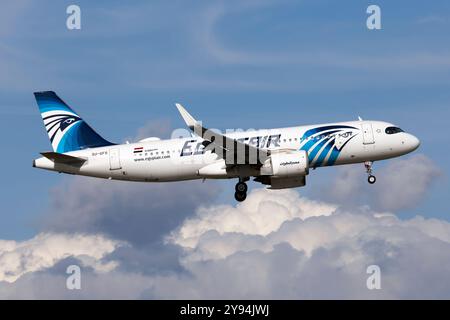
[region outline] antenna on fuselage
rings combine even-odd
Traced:
[[[358,115],[358,120],[361,121],[363,121],[363,119],[359,116]]]

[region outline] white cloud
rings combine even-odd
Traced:
[[[337,177],[327,189],[327,192],[334,201],[345,204],[360,204],[367,203],[380,210],[386,210],[393,211],[411,208],[418,204],[424,197],[432,184],[435,180],[442,176],[442,170],[429,158],[422,154],[417,154],[412,156],[404,158],[392,160],[384,167],[378,170],[376,162],[374,166],[374,173],[377,177],[377,182],[373,185],[369,185],[366,180],[366,175],[362,165],[358,165],[344,166],[339,169]]]
[[[275,190],[269,192],[264,189],[256,189],[246,201],[235,206],[227,205],[223,205],[208,207],[200,207],[195,217],[187,219],[184,223],[181,228],[172,234],[171,241],[179,245],[186,247],[195,247],[200,237],[205,233],[209,231],[216,231],[220,234],[234,232],[249,235],[254,235],[265,236],[274,231],[278,230],[284,222],[297,218],[304,219],[314,216],[330,215],[337,208],[334,205],[316,202],[302,197],[295,190],[285,190],[281,191]]]
[[[34,244],[3,242],[3,251],[16,252],[30,265],[40,267],[26,267],[29,272],[10,284],[0,284],[0,297],[17,298],[55,297],[74,298],[276,298],[298,299],[319,298],[450,298],[450,281],[445,275],[450,272],[450,223],[441,220],[418,217],[404,221],[387,212],[375,212],[367,207],[343,209],[333,204],[308,200],[294,190],[281,190],[275,191],[256,189],[250,193],[246,202],[234,206],[224,205],[211,205],[200,208],[193,217],[187,217],[181,226],[172,231],[165,245],[148,254],[162,257],[170,246],[180,247],[181,253],[178,257],[182,266],[180,270],[159,270],[155,273],[145,273],[155,263],[151,259],[135,268],[123,268],[116,260],[115,253],[121,250],[133,250],[134,243],[121,248],[112,240],[95,240],[95,245],[84,238],[82,248],[77,247],[65,237],[57,243],[67,250],[48,245],[56,243],[41,236],[29,241]],[[83,254],[101,260],[103,265],[111,260],[115,264],[107,270],[93,265],[94,272],[83,271],[83,290],[74,294],[61,287],[66,275],[49,269],[63,257],[70,255],[79,257]],[[368,290],[366,286],[366,268],[373,263],[381,267],[382,290]],[[7,262],[16,275],[24,273],[17,263]],[[28,251],[33,255],[23,254],[21,247],[40,248]],[[41,292],[34,289],[45,285],[46,289]],[[103,249],[89,248],[103,244]],[[38,264],[36,260],[45,260]]]
[[[270,191],[263,189],[255,189],[245,202],[236,206],[212,206],[200,208],[195,217],[186,219],[182,226],[171,234],[167,241],[184,247],[187,253],[185,261],[197,260],[222,259],[241,251],[259,250],[265,252],[270,252],[276,246],[283,243],[287,243],[295,249],[304,252],[309,258],[314,250],[334,245],[343,239],[363,234],[365,230],[372,226],[381,227],[389,227],[403,223],[392,214],[376,212],[366,208],[360,208],[350,211],[341,209],[335,205],[306,199],[293,190],[286,190]],[[450,229],[442,230],[442,226],[437,219],[432,223],[427,220],[418,218],[407,222],[408,226],[420,230],[444,241],[450,233]],[[435,230],[440,230],[440,236],[434,235]]]
[[[159,297],[170,297],[221,298],[360,298],[450,297],[450,283],[445,276],[450,270],[450,223],[441,220],[419,217],[409,220],[402,220],[391,214],[375,212],[366,208],[349,210],[333,209],[332,205],[314,202],[301,214],[296,214],[289,210],[289,204],[309,203],[308,199],[301,199],[295,191],[278,191],[256,190],[249,195],[248,199],[257,210],[253,212],[244,210],[238,206],[234,208],[213,206],[199,210],[197,217],[188,219],[171,237],[172,241],[185,247],[185,254],[182,259],[183,265],[190,273],[189,277],[182,276],[160,277],[155,280],[154,294]],[[382,291],[370,291],[365,287],[366,267],[372,264],[380,265],[382,271],[383,287]],[[248,223],[260,213],[262,221],[269,224]],[[275,207],[272,203],[289,203],[285,206]]]
[[[376,193],[379,205],[390,210],[397,210],[403,208],[409,208],[417,204],[422,199],[432,182],[443,173],[429,158],[422,154],[418,154],[408,158],[393,160],[379,175],[383,185],[377,186]]]
[[[114,251],[122,243],[98,235],[64,234],[40,233],[31,239],[23,241],[10,241],[0,240],[0,281],[14,282],[26,273],[39,271],[53,266],[58,262],[69,257],[76,257],[82,262],[84,266],[88,266],[99,272],[108,272],[115,268],[116,264],[113,261],[105,262],[100,261],[104,256]]]
[[[63,180],[62,184],[52,190],[50,207],[44,216],[40,218],[40,226],[44,231],[53,232],[105,234],[109,237],[126,241],[133,244],[147,244],[160,240],[162,234],[166,234],[178,226],[184,219],[193,212],[198,203],[209,203],[215,200],[221,188],[213,181],[202,182],[196,181],[165,183],[142,183],[118,181],[81,177],[70,178]]]
[[[344,207],[332,202],[314,201],[301,196],[297,190],[277,190],[253,189],[245,202],[233,205],[211,204],[218,191],[214,184],[189,183],[152,185],[113,183],[91,179],[75,179],[52,192],[51,213],[43,223],[44,232],[27,241],[0,241],[0,298],[277,298],[301,299],[314,298],[449,298],[450,284],[443,275],[450,273],[450,222],[419,217],[403,221],[384,208],[409,208],[422,198],[439,170],[426,156],[418,155],[394,161],[377,173],[379,180],[374,191],[365,181],[363,168],[348,167],[347,175],[338,175],[331,188],[334,199],[360,197],[365,201],[364,193],[370,191],[378,210],[347,203]],[[65,267],[71,257],[82,263],[82,291],[72,292],[65,289]],[[372,264],[380,265],[382,275],[382,290],[367,290],[366,285],[366,267]],[[207,195],[210,204],[201,201]],[[195,210],[197,203],[204,204]]]

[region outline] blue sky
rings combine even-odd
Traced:
[[[2,178],[0,239],[25,239],[35,234],[41,213],[48,207],[50,192],[73,178],[31,168],[32,159],[50,148],[32,93],[41,90],[54,90],[107,139],[119,142],[136,135],[137,130],[150,122],[166,121],[174,128],[184,126],[173,104],[180,101],[210,126],[223,129],[277,127],[356,119],[359,114],[364,118],[391,121],[418,136],[422,142],[419,152],[432,159],[443,172],[419,205],[400,214],[411,216],[418,214],[449,220],[448,211],[449,136],[447,130],[450,113],[450,45],[448,41],[450,26],[450,2],[434,1],[432,6],[424,1],[375,1],[382,9],[382,31],[368,31],[365,25],[368,1],[135,1],[132,6],[119,1],[18,1],[5,4],[0,16],[0,129],[3,154],[1,158]],[[313,172],[303,193],[313,196],[319,187],[335,174],[332,168]],[[74,32],[66,29],[66,6],[77,3],[82,9],[82,29]],[[232,202],[231,183],[224,183],[219,201]]]

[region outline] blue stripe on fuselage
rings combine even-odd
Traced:
[[[320,154],[318,158],[314,164],[314,166],[322,166],[322,163],[328,154],[331,148],[334,146],[335,138],[331,138],[333,139],[329,139],[329,140],[323,151]]]

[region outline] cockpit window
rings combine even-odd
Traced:
[[[394,134],[402,132],[404,132],[401,128],[397,127],[387,127],[385,130],[386,134]]]

